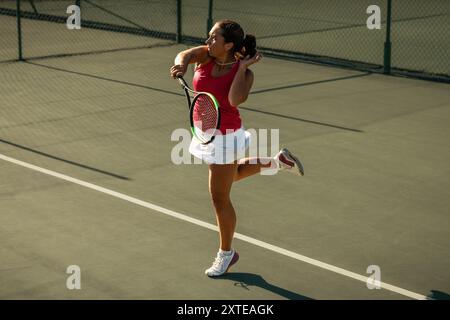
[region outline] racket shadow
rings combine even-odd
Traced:
[[[235,282],[234,285],[236,287],[240,287],[246,290],[252,290],[248,287],[258,287],[276,294],[289,300],[315,300],[313,299],[288,290],[267,282],[262,276],[256,274],[248,273],[234,273],[230,272],[222,276],[211,278],[217,280],[230,280]]]

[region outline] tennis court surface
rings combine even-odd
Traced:
[[[0,261],[0,298],[8,299],[420,299],[432,296],[447,297],[450,291],[449,218],[450,192],[448,139],[450,135],[450,87],[445,84],[289,61],[266,57],[254,67],[255,84],[248,100],[240,110],[246,129],[279,129],[281,147],[287,147],[300,156],[307,171],[303,178],[281,172],[273,176],[255,176],[233,185],[232,198],[238,217],[237,234],[233,244],[242,257],[226,276],[211,280],[202,273],[211,264],[218,246],[218,233],[210,228],[216,223],[208,189],[206,165],[174,165],[170,154],[178,141],[170,141],[174,129],[188,128],[188,116],[182,90],[168,72],[175,55],[187,46],[159,44],[153,48],[128,50],[0,64]],[[81,290],[69,290],[67,267],[77,265],[81,273]],[[370,266],[379,266],[382,289],[368,289],[365,279],[371,276],[367,271]],[[191,69],[185,78],[191,80]]]

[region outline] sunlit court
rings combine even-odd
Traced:
[[[450,147],[450,1],[351,0],[331,4],[326,1],[224,1],[192,0],[150,1],[131,0],[33,1],[0,0],[0,299],[7,300],[403,300],[450,299]],[[208,110],[195,111],[203,98],[194,99],[200,88],[220,87],[219,78],[229,77],[231,71],[236,73],[228,90],[210,92],[208,107],[216,112],[209,119],[214,136],[205,136],[195,122]],[[238,43],[226,41],[225,18],[239,23],[246,35],[255,35],[257,54],[248,57],[249,48],[235,52]],[[231,145],[242,147],[242,158],[231,152],[232,160],[215,162],[223,142],[220,132],[238,120],[234,108],[238,109],[243,141],[235,129]],[[267,168],[241,159],[269,158]],[[204,158],[193,155],[194,139],[200,140],[195,147]],[[185,85],[170,74],[182,72]],[[235,212],[236,224],[231,226],[230,212]],[[204,46],[193,53],[189,49]]]

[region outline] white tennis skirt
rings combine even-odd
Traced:
[[[237,160],[244,158],[246,151],[249,147],[251,140],[251,134],[242,127],[234,132],[223,135],[221,134],[216,135],[213,141],[208,144],[204,145],[194,136],[191,141],[189,151],[192,155],[202,160],[208,164],[230,164]]]

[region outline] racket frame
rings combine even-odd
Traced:
[[[191,131],[194,136],[204,145],[208,144],[215,139],[215,134],[219,128],[221,116],[220,111],[220,106],[215,96],[207,92],[197,92],[191,89],[183,78],[183,77],[179,76],[177,78],[184,90],[188,102]],[[208,96],[213,102],[217,112],[217,124],[215,129],[211,138],[207,141],[196,133],[193,117],[194,107],[197,100],[202,95]],[[191,103],[191,98],[189,93],[192,93],[194,96]]]

